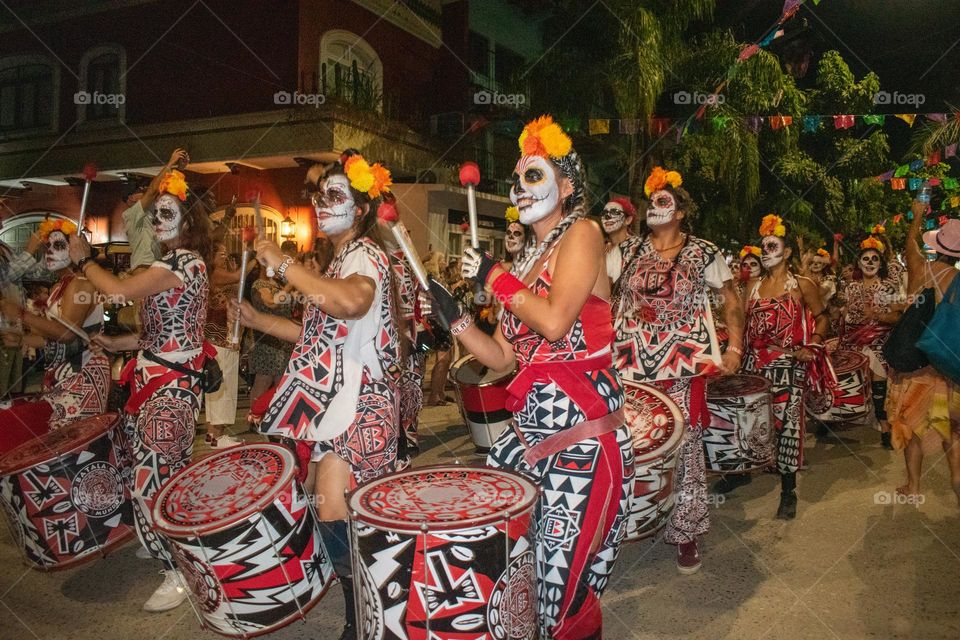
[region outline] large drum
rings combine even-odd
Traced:
[[[707,402],[711,415],[711,424],[704,430],[703,437],[707,470],[723,474],[746,473],[761,470],[773,462],[775,454],[775,434],[770,391],[771,382],[762,376],[737,374],[713,379],[707,385]]]
[[[476,638],[530,640],[538,637],[535,559],[529,532],[531,515],[537,500],[537,489],[530,481],[512,472],[482,467],[432,466],[391,474],[361,486],[349,495],[354,576],[358,611],[358,637],[367,640],[406,640],[438,638]]]
[[[50,427],[47,421],[38,421],[29,417],[33,412],[22,405],[31,405],[41,400],[43,396],[42,392],[33,392],[29,393],[11,393],[9,398],[0,401],[0,411],[10,410],[17,411],[17,415],[8,414],[4,419],[14,424],[0,424],[0,457],[22,444],[49,431]]]
[[[117,414],[105,414],[74,422],[23,443],[0,458],[0,499],[15,541],[32,567],[41,570],[58,570],[106,555],[134,535],[132,510],[128,485],[123,478],[122,435]]]
[[[286,447],[273,444],[240,445],[208,456],[193,463],[164,484],[153,503],[153,516],[157,529],[168,538],[174,558],[194,596],[202,624],[223,635],[247,637],[271,632],[303,616],[320,600],[334,579],[333,567],[322,544],[313,505],[295,477],[296,459]]]
[[[838,381],[838,385],[831,402],[825,402],[818,406],[814,399],[807,403],[807,407],[814,416],[822,422],[844,423],[863,423],[868,421],[872,411],[869,359],[859,352],[847,350],[836,350],[829,355]]]
[[[478,452],[484,453],[488,451],[496,440],[510,425],[513,418],[512,413],[506,409],[507,387],[513,378],[514,372],[497,372],[491,371],[470,354],[456,361],[451,369],[450,377],[454,384],[458,402],[464,422],[469,427],[472,439]]]
[[[633,495],[627,520],[626,541],[634,541],[655,535],[666,523],[674,507],[674,477],[685,429],[685,420],[678,406],[665,394],[650,386],[624,381],[626,394],[625,417],[633,436],[636,475]]]

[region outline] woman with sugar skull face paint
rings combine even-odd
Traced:
[[[771,214],[764,217],[760,228],[762,254],[761,261],[767,273],[748,282],[749,295],[745,298],[747,351],[744,366],[745,370],[768,378],[772,382],[771,391],[775,424],[777,429],[777,468],[781,476],[781,494],[777,517],[783,519],[793,519],[797,513],[796,474],[802,463],[805,417],[804,395],[809,387],[820,393],[829,393],[835,381],[829,377],[822,345],[828,326],[828,319],[820,299],[817,286],[806,277],[794,275],[789,266],[795,252],[787,226],[779,216]]]
[[[92,284],[85,278],[74,273],[68,250],[68,237],[78,231],[74,222],[63,220],[48,220],[41,224],[38,233],[40,241],[46,246],[44,262],[47,269],[59,277],[51,291],[44,314],[36,314],[26,311],[17,300],[4,299],[0,308],[10,322],[19,321],[28,334],[4,332],[4,343],[8,345],[28,345],[44,351],[43,395],[36,401],[5,403],[0,408],[0,453],[6,452],[21,442],[74,421],[105,413],[109,383],[109,362],[101,352],[96,353],[62,323],[78,328],[89,334],[102,330],[103,310]]]
[[[737,288],[742,300],[744,293],[745,284],[754,278],[760,277],[762,270],[761,258],[762,252],[760,246],[749,245],[745,245],[739,253],[740,267]]]
[[[601,214],[601,223],[609,243],[606,255],[606,270],[615,289],[625,264],[632,260],[642,240],[631,232],[635,220],[636,210],[633,204],[626,197],[616,197],[607,202]]]
[[[599,601],[619,551],[634,473],[631,435],[623,420],[624,389],[612,364],[610,285],[604,268],[603,239],[599,225],[585,218],[583,167],[568,135],[547,115],[527,124],[519,140],[522,156],[516,166],[510,195],[521,220],[535,237],[509,274],[490,257],[468,248],[464,253],[462,276],[489,286],[504,307],[495,336],[485,335],[458,306],[452,295],[436,282],[430,284],[436,307],[451,326],[451,330],[481,363],[497,371],[520,367],[508,390],[507,408],[514,412],[516,427],[501,434],[486,459],[491,466],[516,470],[544,487],[531,525],[538,565],[538,607],[541,637],[562,640],[601,637],[602,619]]]
[[[204,340],[208,298],[208,273],[206,262],[212,258],[209,214],[211,207],[188,188],[183,172],[165,169],[150,187],[157,197],[150,218],[161,256],[141,271],[123,280],[91,261],[89,247],[81,237],[71,236],[70,257],[98,290],[114,300],[140,301],[141,333],[116,336],[97,335],[93,340],[109,352],[140,350],[136,358],[127,363],[120,380],[130,388],[130,397],[124,408],[126,427],[133,455],[132,488],[135,524],[140,541],[152,557],[163,563],[164,580],[143,607],[145,611],[158,612],[178,607],[187,597],[183,576],[175,569],[167,540],[154,531],[150,507],[153,497],[162,484],[189,464],[203,396],[200,380],[205,359],[215,357],[215,348]],[[179,369],[197,372],[192,376]]]
[[[831,301],[837,293],[837,281],[833,274],[831,254],[823,248],[819,248],[816,252],[805,254],[803,268],[800,273],[817,284],[821,301],[824,307],[829,307]]]
[[[509,271],[514,263],[521,259],[526,247],[527,241],[527,228],[519,222],[519,212],[515,206],[509,206],[505,213],[505,219],[507,223],[507,227],[504,236],[504,248],[507,254],[507,259],[501,262],[504,269]]]
[[[305,479],[309,462],[316,462],[314,487],[323,540],[341,584],[346,606],[346,623],[341,638],[353,638],[357,633],[344,491],[396,469],[400,431],[395,399],[401,371],[400,341],[395,316],[396,303],[391,263],[383,247],[376,215],[378,205],[391,186],[390,172],[378,163],[369,164],[356,150],[348,150],[322,174],[313,201],[318,226],[334,245],[335,258],[320,275],[282,254],[276,244],[266,238],[257,240],[257,258],[305,297],[302,327],[290,320],[258,312],[245,302],[237,310],[244,325],[295,344],[293,354],[260,426],[262,432],[283,438],[294,445],[301,462],[301,479]]]
[[[676,546],[676,564],[682,574],[693,574],[703,566],[697,540],[710,530],[702,434],[710,419],[706,401],[706,376],[719,373],[732,374],[738,370],[742,353],[743,315],[732,274],[718,246],[683,231],[695,209],[689,194],[681,188],[682,175],[656,166],[644,184],[649,201],[646,217],[649,233],[641,242],[634,257],[626,264],[618,286],[619,298],[615,318],[616,340],[616,362],[623,375],[634,381],[652,385],[670,396],[682,412],[687,424],[677,466],[676,486],[678,494],[675,507],[666,526],[665,541]],[[721,353],[709,297],[718,294],[723,298],[724,323],[728,331],[728,349]],[[635,387],[629,387],[628,393],[643,393]]]

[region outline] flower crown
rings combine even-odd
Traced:
[[[572,142],[570,138],[554,120],[550,115],[544,115],[526,124],[517,141],[522,155],[537,155],[550,158],[561,158],[569,154],[572,148]]]
[[[885,234],[886,230],[883,224],[875,224],[871,230],[871,235],[876,235]]]
[[[870,249],[875,250],[881,254],[884,250],[884,244],[880,240],[876,238],[871,236],[863,240],[860,244],[860,250],[866,250]]]
[[[37,233],[42,242],[46,242],[53,231],[61,231],[66,237],[77,233],[77,226],[73,221],[61,219],[47,219],[40,224]]]
[[[760,236],[765,237],[771,236],[784,237],[786,234],[786,228],[781,217],[780,217],[775,214],[767,214],[762,220],[759,230]]]
[[[508,225],[515,222],[519,221],[519,213],[517,207],[511,206],[506,209],[505,214],[505,219]]]
[[[645,195],[648,196],[654,192],[662,189],[668,184],[673,187],[676,188],[682,185],[682,177],[680,173],[675,171],[667,171],[657,165],[652,171],[645,183],[644,188]]]
[[[390,171],[378,162],[371,165],[359,154],[355,154],[346,159],[343,164],[345,173],[349,180],[351,187],[357,191],[367,194],[371,198],[377,198],[384,192],[389,192],[392,181]]]
[[[762,252],[760,248],[756,246],[750,245],[746,245],[740,250],[739,256],[741,260],[748,255],[752,255],[760,259]]]
[[[161,181],[159,187],[159,193],[165,192],[175,196],[181,201],[186,201],[188,189],[184,174],[175,169],[168,172]]]
[[[822,247],[817,249],[817,255],[818,255],[825,258],[831,258],[831,257],[830,253],[823,248]]]

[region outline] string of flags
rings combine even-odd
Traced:
[[[909,162],[874,177],[877,182],[890,182],[891,190],[902,190],[917,191],[922,186],[924,179],[919,177],[911,177],[907,174],[918,171],[925,167],[934,166],[949,158],[957,158],[958,144],[953,143],[934,151],[926,157]],[[960,190],[960,182],[955,178],[946,177],[942,181],[938,179],[931,179],[932,186],[941,186],[945,192]],[[953,196],[951,206],[956,207],[960,204],[960,196]]]

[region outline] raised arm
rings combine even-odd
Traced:
[[[905,256],[907,265],[908,283],[908,289],[909,293],[915,293],[919,283],[925,281],[924,264],[926,260],[920,247],[922,226],[927,212],[927,205],[918,201],[914,201],[911,206],[913,217],[907,232],[905,242]]]
[[[149,209],[159,195],[159,188],[162,181],[166,174],[179,164],[182,160],[184,164],[189,163],[189,155],[184,148],[177,148],[172,153],[168,161],[157,175],[152,179],[140,201],[141,205],[144,210]]]
[[[96,293],[92,284],[88,281],[74,278],[66,287],[60,300],[61,318],[66,322],[79,329],[93,307]],[[76,339],[76,335],[61,323],[40,315],[25,312],[21,314],[23,324],[30,328],[32,332],[48,339],[63,343],[69,343]],[[4,302],[4,312],[7,316],[15,309],[19,309],[19,305]]]
[[[92,261],[86,261],[82,268],[83,274],[97,290],[109,298],[123,302],[141,299],[182,285],[180,278],[170,270],[158,267],[151,267],[125,279],[121,279]],[[76,265],[83,259],[90,257],[90,247],[81,235],[71,235],[70,240],[70,256]]]

